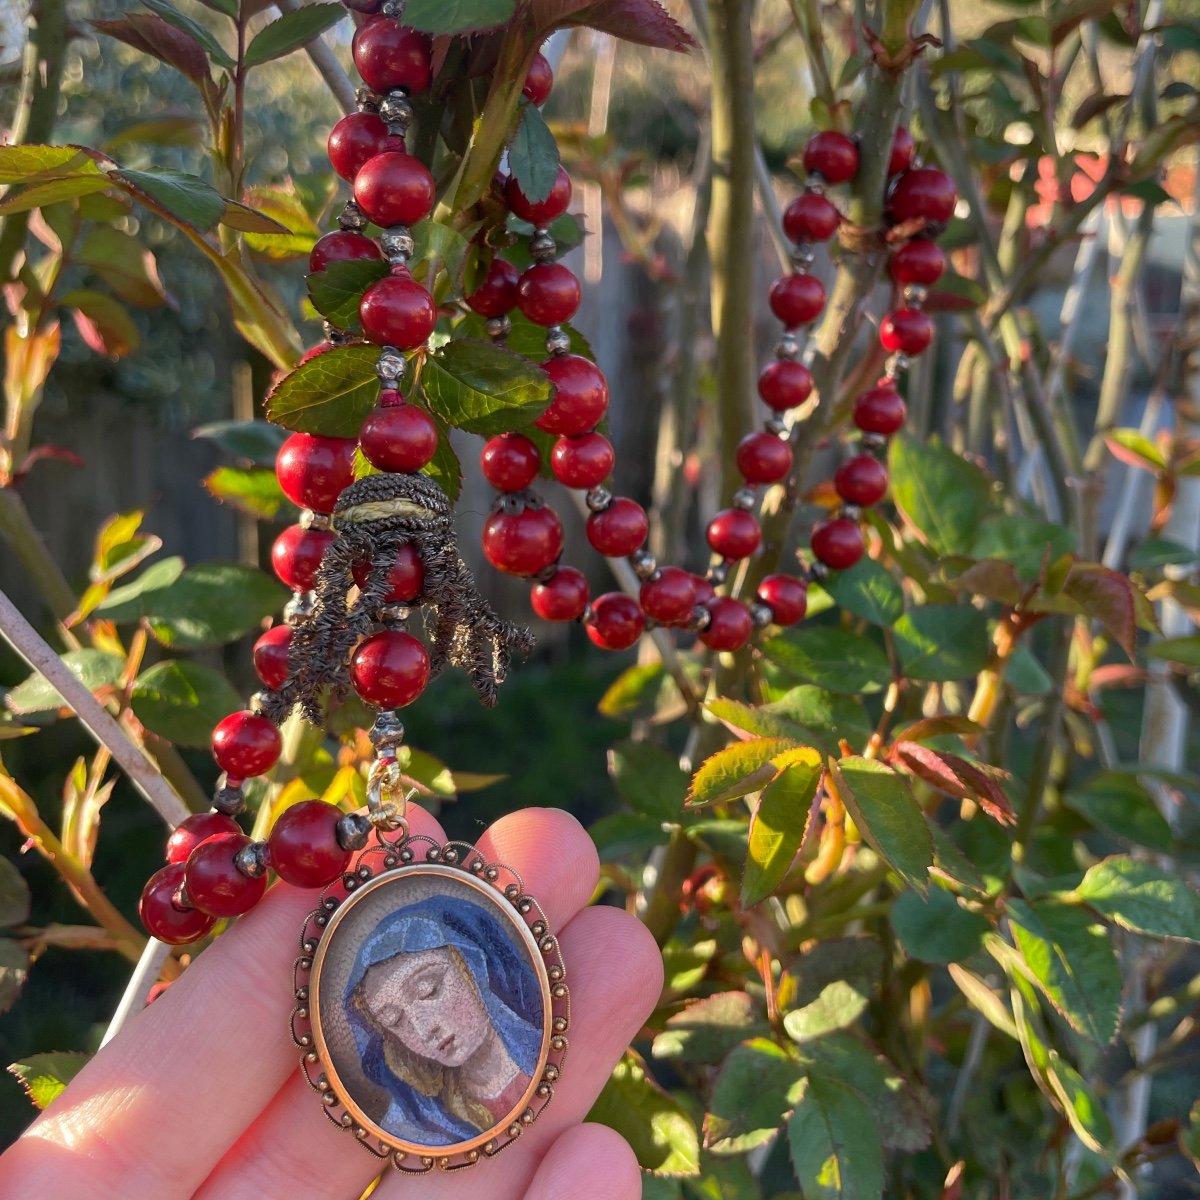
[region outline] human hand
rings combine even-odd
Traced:
[[[292,965],[302,924],[316,895],[278,882],[255,909],[219,938],[158,1000],[130,1021],[0,1160],[0,1196],[66,1196],[99,1200],[357,1200],[380,1169],[380,1162],[324,1116],[322,1106],[301,1074],[287,1022],[293,1005]],[[649,1015],[662,987],[662,966],[656,943],[637,920],[613,907],[584,908],[598,879],[598,859],[591,840],[573,816],[555,809],[527,809],[499,819],[476,842],[484,857],[516,868],[559,936],[573,999],[570,1050],[553,1101],[519,1141],[495,1160],[466,1171],[405,1178],[389,1167],[371,1200],[457,1198],[485,1193],[490,1200],[545,1200],[572,1195],[597,1200],[639,1200],[642,1185],[632,1151],[620,1136],[606,1127],[582,1122],[618,1058]],[[416,806],[409,806],[411,831],[446,840],[436,820]]]

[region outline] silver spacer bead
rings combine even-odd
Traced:
[[[402,17],[405,5],[405,0],[383,0],[380,11],[385,16],[397,19]]]
[[[687,623],[687,628],[692,631],[700,631],[706,629],[711,622],[711,614],[709,610],[702,605],[697,605],[693,607],[691,615]]]
[[[611,506],[613,498],[612,493],[606,488],[602,486],[595,486],[588,491],[585,498],[588,509],[593,512],[602,512]]]
[[[581,624],[587,625],[593,620],[594,612],[592,604],[588,601],[578,619]]]
[[[826,190],[824,177],[818,172],[811,172],[807,175],[805,189],[807,193],[818,195],[824,195]]]
[[[366,847],[372,827],[370,820],[365,814],[354,813],[341,816],[335,825],[335,836],[342,849],[350,852],[362,850]]]
[[[351,200],[346,203],[338,219],[338,224],[343,230],[360,231],[366,228],[369,223],[367,218],[355,201]]]
[[[911,361],[907,355],[897,352],[888,358],[885,365],[885,374],[894,380],[909,369]]]
[[[415,242],[408,226],[392,226],[382,232],[380,239],[380,245],[390,265],[405,266],[415,251]]]
[[[724,584],[728,577],[729,563],[723,560],[711,565],[706,572],[706,579],[716,586],[720,586]]]
[[[786,436],[787,430],[787,425],[785,421],[781,416],[776,415],[767,419],[764,423],[764,429],[768,432],[780,437]]]
[[[379,621],[390,628],[403,627],[411,615],[411,607],[406,604],[395,604],[381,607],[379,611]]]
[[[226,780],[226,776],[222,775],[214,794],[212,804],[214,810],[228,816],[235,816],[244,811],[246,806],[241,786],[230,786]]]
[[[376,92],[364,86],[356,89],[356,106],[359,112],[377,113],[381,98]]]
[[[566,354],[570,349],[570,336],[561,326],[555,325],[547,328],[546,346],[548,353],[554,356]]]
[[[785,331],[777,345],[775,351],[776,358],[782,360],[794,360],[798,358],[800,353],[800,348],[798,340],[793,331]]]
[[[327,530],[331,529],[331,515],[326,513],[319,513],[309,509],[303,509],[300,514],[299,523],[303,529]]]
[[[886,436],[882,434],[871,432],[867,432],[862,434],[860,443],[863,449],[874,454],[881,454],[886,451],[888,440]]]
[[[857,523],[861,521],[863,516],[863,509],[855,505],[847,505],[845,504],[841,507],[840,516],[846,519]]]
[[[488,318],[486,322],[486,331],[489,337],[496,341],[501,341],[507,337],[511,330],[512,325],[511,320],[507,314],[495,317]]]
[[[909,284],[905,286],[903,294],[906,302],[911,305],[920,305],[925,302],[928,296],[928,288],[923,285],[915,284]]]
[[[407,360],[400,351],[392,347],[383,347],[375,366],[376,374],[381,383],[395,385],[404,378],[407,372]]]
[[[325,340],[336,346],[346,344],[349,340],[349,336],[345,331],[338,329],[328,321],[324,321],[322,327]]]
[[[828,579],[830,571],[829,567],[824,563],[819,560],[814,560],[808,567],[808,574],[809,578],[821,584]]]
[[[284,622],[291,626],[295,626],[304,622],[311,616],[314,610],[314,600],[311,592],[294,593],[292,600],[288,601],[284,609]]]
[[[812,243],[803,242],[796,245],[790,255],[790,261],[795,269],[805,271],[810,270],[815,261],[816,254]]]
[[[657,563],[654,555],[644,549],[639,549],[629,556],[630,562],[639,579],[646,581],[652,578],[657,572]]]
[[[758,628],[763,628],[771,624],[773,620],[773,614],[772,610],[768,605],[758,602],[750,603],[749,610],[754,626]]]
[[[392,90],[379,103],[378,111],[380,116],[388,126],[390,134],[402,136],[406,134],[413,119],[413,109],[406,92],[402,90]]]
[[[557,253],[557,243],[547,228],[538,228],[530,238],[529,245],[531,256],[535,262],[545,262],[553,260]]]
[[[403,741],[405,734],[405,728],[394,711],[380,711],[368,732],[368,736],[377,753],[398,747]]]
[[[250,878],[258,878],[265,874],[268,866],[268,850],[266,841],[254,841],[244,846],[237,851],[234,860],[237,870],[242,874]]]
[[[526,506],[524,497],[519,493],[500,493],[495,498],[492,505],[493,511],[513,515],[523,512]]]
[[[744,487],[736,490],[731,498],[733,506],[744,511],[752,511],[757,505],[757,495],[752,487]]]
[[[249,711],[256,715],[264,715],[267,705],[270,700],[272,695],[269,691],[260,690],[253,693],[249,698],[247,703],[247,707]]]

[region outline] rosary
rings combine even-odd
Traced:
[[[570,999],[559,942],[515,871],[484,859],[471,845],[410,835],[398,753],[405,733],[395,711],[419,699],[431,677],[449,663],[467,672],[482,702],[491,706],[513,656],[531,650],[531,632],[499,618],[481,595],[456,548],[451,501],[427,473],[441,436],[416,383],[402,395],[411,352],[424,350],[439,317],[430,289],[411,275],[413,225],[431,215],[437,194],[429,168],[405,149],[414,96],[431,86],[431,43],[370,0],[352,0],[364,19],[353,40],[354,62],[365,83],[357,111],[338,120],[327,141],[331,165],[354,195],[310,255],[311,273],[357,259],[385,264],[387,273],[366,289],[358,312],[364,339],[378,348],[379,399],[356,440],[292,433],[278,453],[277,479],[303,515],[273,543],[273,569],[294,594],[284,619],[257,639],[252,658],[265,689],[214,728],[211,750],[222,773],[210,811],[187,818],[169,837],[165,866],[146,883],[139,909],[146,930],[166,943],[187,944],[255,906],[271,873],[317,896],[298,940],[291,1028],[304,1073],[329,1118],[374,1154],[408,1174],[468,1167],[512,1144],[550,1101],[569,1045]],[[805,616],[808,580],[852,567],[866,552],[861,516],[887,493],[886,446],[907,417],[898,384],[911,358],[929,348],[934,327],[921,302],[947,266],[936,240],[958,200],[947,174],[915,163],[912,136],[901,126],[891,146],[887,203],[889,270],[902,303],[879,323],[886,373],[853,404],[858,446],[832,479],[840,507],[810,532],[811,565],[762,579],[752,604],[722,593],[732,565],[755,554],[763,538],[758,513],[762,490],[787,480],[792,467],[789,413],[806,404],[814,388],[800,338],[825,308],[825,289],[812,269],[815,244],[833,239],[843,216],[826,192],[855,178],[860,158],[855,140],[834,130],[817,133],[804,148],[805,188],[783,215],[794,270],[772,284],[768,301],[784,332],[757,386],[770,417],[736,447],[743,485],[706,526],[714,563],[703,576],[655,560],[645,547],[650,524],[643,506],[608,490],[616,456],[600,425],[609,404],[606,378],[590,359],[572,352],[567,324],[580,306],[580,282],[562,262],[549,227],[571,204],[572,184],[561,165],[547,195],[531,199],[515,178],[496,177],[488,203],[532,226],[527,270],[495,254],[481,285],[453,305],[483,317],[488,338],[503,346],[514,309],[546,331],[545,371],[554,393],[535,427],[553,440],[548,467],[560,485],[586,492],[588,542],[600,555],[628,559],[641,583],[637,598],[618,591],[591,597],[583,572],[561,562],[565,533],[553,508],[531,488],[544,468],[538,444],[521,431],[504,432],[485,442],[480,469],[498,494],[483,531],[483,555],[501,572],[532,580],[531,607],[543,621],[581,621],[595,646],[618,651],[632,647],[649,626],[677,628],[717,653],[740,650],[761,627],[794,625]],[[350,689],[375,710],[366,812],[343,814],[321,799],[298,802],[281,813],[265,842],[240,831],[244,781],[270,771],[281,755],[280,725],[294,710],[315,726]],[[523,86],[527,104],[543,105],[554,83],[549,62],[538,53]],[[327,325],[327,340],[303,361],[347,343],[347,336]],[[407,630],[419,608],[429,644]]]

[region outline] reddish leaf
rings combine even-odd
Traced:
[[[173,67],[198,84],[211,78],[208,57],[199,42],[188,33],[173,26],[154,13],[131,13],[119,19],[104,20],[98,19],[89,22],[99,31],[115,38]]]
[[[601,3],[581,3],[577,0],[535,0],[531,7],[536,24],[547,30],[568,25],[591,27],[628,41],[652,47],[682,52],[695,47],[697,41],[655,0],[605,0]]]
[[[1089,689],[1095,691],[1110,688],[1131,688],[1144,686],[1149,675],[1144,668],[1114,663],[1101,666],[1092,671],[1089,677]]]
[[[1074,563],[1063,589],[1064,593],[1079,606],[1084,615],[1098,622],[1108,631],[1131,659],[1135,656],[1137,613],[1133,583],[1125,576],[1098,564],[1088,563]]]
[[[914,742],[900,740],[891,750],[889,758],[903,765],[914,775],[935,787],[961,799],[969,799],[979,804],[986,813],[1002,825],[1015,824],[1015,815],[1000,781],[1009,777],[1008,773],[994,767],[969,761],[957,755],[934,750]]]
[[[924,719],[916,722],[903,730],[903,740],[911,742],[919,742],[932,738],[948,734],[970,736],[977,736],[985,732],[984,727],[965,716],[953,715],[945,715],[938,717]]]
[[[141,339],[136,326],[123,306],[111,297],[95,291],[81,289],[66,293],[59,302],[70,309],[73,320],[82,338],[92,350],[107,357],[118,358],[130,353],[138,347]]]
[[[67,448],[55,445],[43,444],[32,449],[26,454],[13,474],[14,481],[22,480],[28,475],[34,465],[40,461],[47,460],[62,461],[75,468],[82,468],[85,464],[81,456]]]
[[[1022,588],[1014,566],[998,559],[984,559],[975,563],[951,581],[955,586],[1005,605],[1015,606],[1021,598]]]

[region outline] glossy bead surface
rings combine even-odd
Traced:
[[[181,909],[175,905],[174,898],[184,881],[185,868],[181,862],[163,868],[153,874],[144,887],[139,900],[138,911],[143,925],[150,935],[170,945],[181,945],[196,941],[210,931],[215,923],[215,918],[195,907]]]
[[[714,552],[724,558],[734,560],[746,558],[756,551],[761,541],[761,530],[758,520],[750,513],[740,509],[732,508],[721,511],[709,522],[706,532],[708,543]]]
[[[540,452],[537,447],[529,438],[517,433],[505,433],[492,438],[484,445],[480,458],[481,470],[486,480],[495,488],[504,492],[517,492],[525,489],[537,478],[541,464]]]
[[[307,591],[311,589],[325,552],[336,536],[329,530],[305,529],[298,524],[287,527],[276,539],[271,550],[272,566],[278,578],[293,591]]]
[[[864,453],[848,460],[839,466],[834,477],[835,489],[840,498],[848,503],[864,507],[875,504],[884,497],[888,488],[888,474],[883,464],[871,456]]]
[[[888,199],[888,212],[894,223],[901,223],[921,219],[936,224],[944,224],[952,217],[957,201],[957,191],[950,177],[938,168],[920,167],[905,172],[898,177]]]
[[[642,546],[649,532],[649,525],[647,515],[643,507],[635,501],[626,497],[616,497],[606,510],[592,513],[587,520],[586,529],[588,541],[597,552],[608,557],[622,557],[631,554]]]
[[[858,170],[859,152],[856,143],[845,134],[832,130],[817,132],[809,141],[804,149],[803,162],[806,171],[818,173],[830,184],[840,184],[851,180]]]
[[[783,225],[786,236],[795,243],[824,241],[830,239],[836,231],[841,219],[840,211],[825,196],[814,193],[802,193],[789,204],[783,215]]]
[[[362,24],[354,35],[352,45],[354,64],[364,81],[372,90],[382,93],[403,88],[414,94],[424,91],[431,81],[431,45],[428,37],[411,29],[398,25],[394,19],[387,17],[375,17]]]
[[[268,689],[277,690],[283,686],[288,674],[291,637],[291,628],[285,624],[280,624],[271,627],[258,638],[253,648],[253,664],[258,677]]]
[[[638,640],[645,628],[645,619],[641,609],[636,601],[623,593],[611,592],[597,597],[592,603],[591,615],[586,625],[589,638],[598,648],[610,650],[623,650],[629,648]]]
[[[761,373],[758,380],[758,391],[763,402],[773,410],[781,412],[803,404],[812,393],[814,382],[810,371],[803,363],[787,360],[776,360],[768,365]]]
[[[514,264],[495,256],[491,262],[487,276],[484,281],[467,299],[468,306],[477,313],[488,318],[506,315],[516,304],[519,273]]]
[[[602,434],[591,432],[572,437],[560,437],[551,451],[551,468],[557,480],[565,486],[577,489],[587,489],[602,483],[612,471],[615,460],[615,453],[611,442]]]
[[[536,226],[546,226],[566,212],[572,198],[572,186],[570,177],[561,164],[547,197],[538,201],[532,201],[524,194],[515,176],[510,176],[505,185],[505,201],[514,215]]]
[[[211,742],[213,755],[220,768],[231,776],[242,779],[263,774],[274,766],[281,752],[281,737],[275,725],[265,717],[246,711],[238,711],[226,717],[214,727]]]
[[[311,273],[319,273],[335,262],[374,260],[382,260],[382,254],[378,245],[374,240],[362,234],[346,230],[337,230],[324,235],[315,242],[309,257],[309,268]]]
[[[399,473],[416,472],[430,462],[436,452],[438,444],[438,429],[432,417],[424,409],[410,403],[377,407],[365,419],[360,431],[359,443],[367,460],[382,471]]]
[[[912,135],[906,126],[900,125],[895,130],[889,156],[887,172],[889,176],[895,176],[908,170],[911,166],[915,152],[915,143]]]
[[[286,883],[302,888],[323,887],[339,878],[350,862],[351,854],[339,845],[336,835],[336,824],[342,813],[335,805],[315,799],[300,802],[285,809],[277,819],[267,839],[269,859],[272,867]]]
[[[550,96],[554,80],[553,71],[549,60],[539,52],[535,55],[527,74],[522,93],[533,105],[540,107]]]
[[[753,623],[748,607],[732,597],[717,597],[706,606],[710,615],[709,623],[698,634],[699,640],[709,648],[721,651],[735,651],[746,644],[753,632]]]
[[[920,354],[931,344],[933,335],[933,320],[921,309],[910,308],[893,311],[884,317],[880,326],[880,341],[885,350],[910,355]]]
[[[783,574],[768,575],[760,582],[756,594],[758,600],[771,609],[773,622],[781,626],[789,626],[802,620],[807,610],[807,587],[803,580]]]
[[[399,547],[388,575],[389,590],[384,603],[392,604],[409,602],[420,596],[424,585],[424,566],[417,548],[410,543],[404,543]],[[353,566],[352,573],[357,585],[361,588],[366,587],[370,574],[370,567],[368,563],[360,561]]]
[[[889,271],[893,279],[900,284],[914,284],[922,286],[930,286],[938,281],[946,269],[946,255],[934,241],[927,239],[914,239],[894,249],[889,262]]]
[[[363,112],[354,112],[342,117],[332,128],[327,138],[327,153],[334,171],[344,180],[353,183],[356,175],[365,163],[383,150],[389,135],[385,122],[375,113]]]
[[[695,595],[694,604],[706,607],[716,596],[715,588],[712,582],[704,576],[692,573],[695,586]]]
[[[906,405],[899,393],[892,386],[880,385],[867,390],[857,398],[853,411],[853,423],[864,432],[890,436],[902,428],[906,418]]]
[[[843,570],[852,566],[862,557],[865,550],[865,543],[862,532],[857,523],[846,518],[840,517],[820,522],[813,529],[810,544],[817,559],[832,569]]]
[[[580,284],[572,271],[561,263],[535,263],[523,273],[518,283],[517,304],[524,316],[538,325],[556,325],[569,321],[578,309],[581,298]]]
[[[354,439],[323,437],[297,432],[286,438],[277,455],[275,469],[277,478],[284,494],[297,505],[321,513],[331,512],[341,491],[353,481],[353,460],[356,443]]]
[[[266,873],[256,878],[245,875],[236,866],[235,859],[238,851],[251,844],[251,839],[240,833],[226,833],[217,835],[201,843],[192,851],[184,869],[184,883],[188,899],[195,907],[217,918],[227,918],[240,915],[250,910],[264,894],[267,884]]]
[[[166,846],[166,862],[171,865],[184,863],[196,845],[210,837],[225,833],[241,834],[242,830],[234,819],[219,812],[212,811],[194,814],[186,818],[172,831]]]
[[[696,601],[696,581],[691,573],[677,567],[668,566],[661,569],[655,577],[641,584],[639,599],[643,611],[647,616],[664,625],[682,625],[689,620]]]
[[[436,308],[427,290],[405,273],[383,278],[367,289],[360,304],[360,320],[367,339],[376,344],[393,346],[401,350],[413,349],[425,343],[436,326]]]
[[[539,508],[527,508],[517,513],[494,512],[488,518],[483,527],[482,543],[485,556],[495,568],[506,573],[526,577],[538,574],[557,560],[563,550],[563,532],[561,522],[552,508],[544,506]]]
[[[792,328],[807,324],[819,316],[825,305],[826,293],[820,279],[810,274],[798,272],[780,278],[770,288],[769,301],[773,314],[788,327]]]
[[[536,583],[531,589],[530,600],[535,614],[543,620],[554,621],[568,621],[578,619],[586,609],[589,596],[589,589],[586,578],[580,570],[567,566],[558,568],[548,580]]]
[[[432,210],[436,197],[434,178],[422,162],[407,153],[390,151],[373,156],[359,170],[354,181],[354,197],[357,204],[371,221],[383,228],[401,225],[410,226],[425,218]]]
[[[425,689],[430,676],[430,661],[424,645],[415,637],[401,630],[384,630],[369,637],[359,644],[351,657],[350,678],[355,691],[367,703],[385,709],[403,707],[417,699]]]
[[[605,376],[596,364],[577,354],[562,354],[543,361],[540,366],[555,386],[554,399],[534,424],[545,432],[561,436],[572,436],[587,433],[602,419],[608,409],[609,391]]]
[[[783,479],[791,468],[793,457],[789,444],[770,432],[760,431],[748,434],[739,443],[736,453],[736,466],[748,483],[773,483]]]

